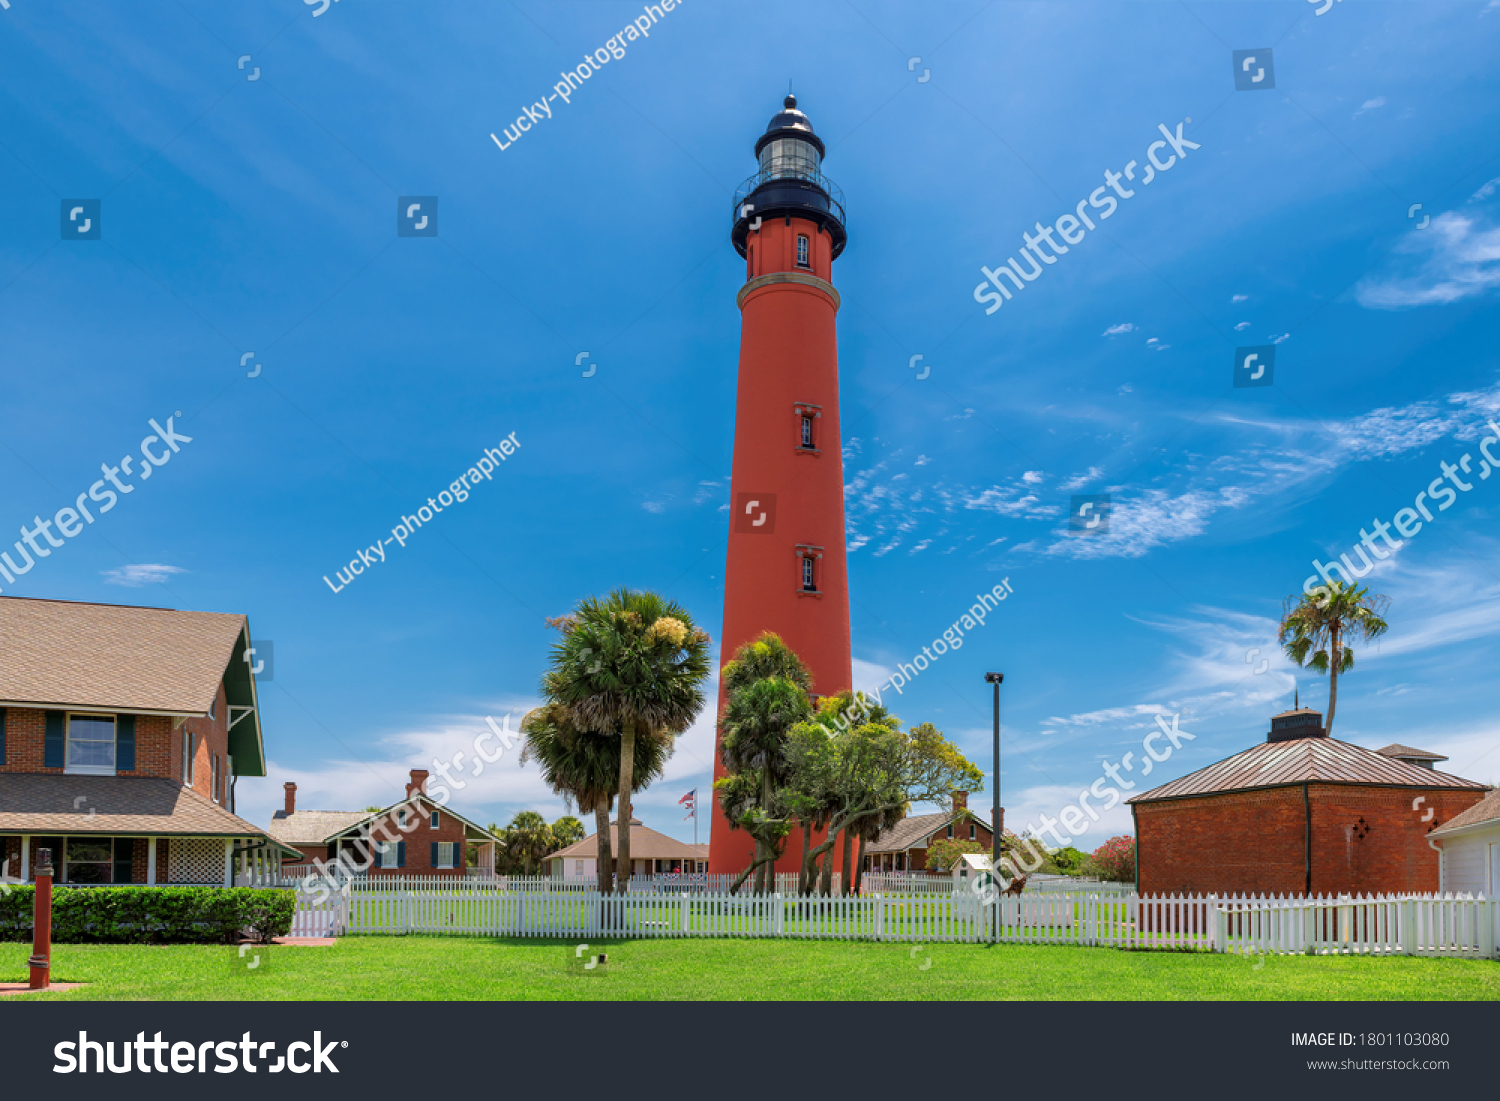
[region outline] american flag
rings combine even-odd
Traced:
[[[696,789],[694,789],[679,799],[679,804],[684,806],[688,812],[684,820],[692,819],[696,819]]]

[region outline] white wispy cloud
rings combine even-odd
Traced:
[[[1095,466],[1090,466],[1087,471],[1073,476],[1057,486],[1060,493],[1071,493],[1104,476],[1102,468]]]
[[[1121,323],[1108,327],[1102,335],[1108,337],[1125,334],[1134,331],[1137,327],[1132,323]]]
[[[163,564],[150,563],[146,564],[134,564],[101,571],[107,583],[129,587],[140,587],[146,584],[166,582],[173,575],[187,572],[184,568]]]
[[[1352,117],[1356,118],[1368,111],[1384,106],[1387,102],[1383,96],[1379,96],[1365,101]]]
[[[1411,229],[1393,251],[1399,257],[1420,257],[1416,270],[1404,275],[1376,276],[1361,280],[1354,291],[1357,302],[1368,309],[1392,310],[1446,304],[1483,294],[1500,285],[1500,230],[1479,214],[1471,215],[1446,212],[1435,217],[1425,230]]]

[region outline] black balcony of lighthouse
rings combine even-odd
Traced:
[[[812,220],[830,235],[832,245],[831,258],[840,256],[847,239],[842,191],[820,171],[826,149],[806,115],[797,109],[795,95],[787,94],[782,111],[773,117],[755,147],[760,169],[741,184],[734,195],[732,241],[740,256],[746,256],[749,227],[758,219],[795,216]]]

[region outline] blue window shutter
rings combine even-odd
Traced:
[[[116,772],[133,771],[135,767],[136,715],[118,715],[116,719]]]
[[[439,867],[439,843],[433,842],[431,845],[431,851],[430,864],[433,869]]]
[[[4,766],[6,762],[5,730],[6,726],[6,710],[0,707],[0,767]]]
[[[397,843],[397,868],[404,868],[405,864],[405,842],[401,841]]]
[[[62,711],[46,711],[45,715],[44,736],[44,768],[61,768],[65,766],[65,717]]]

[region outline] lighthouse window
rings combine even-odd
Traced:
[[[800,432],[801,446],[805,448],[813,448],[813,422],[811,417],[803,415],[800,419]]]
[[[810,592],[816,591],[816,587],[814,583],[814,559],[811,557],[802,557],[802,582],[803,590]]]
[[[797,264],[801,267],[809,267],[809,238],[805,235],[798,235],[797,240]]]
[[[762,172],[773,178],[816,178],[819,168],[819,155],[815,147],[809,143],[796,138],[779,138],[767,143],[762,149],[759,160]]]

